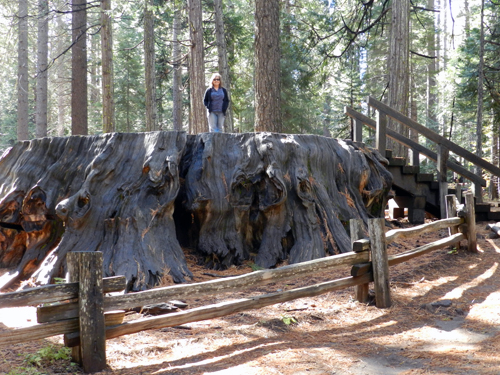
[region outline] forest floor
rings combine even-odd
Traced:
[[[358,374],[362,375],[425,374],[452,374],[457,375],[500,374],[500,239],[489,239],[485,221],[477,224],[479,253],[469,253],[463,248],[457,250],[443,249],[390,268],[392,307],[381,309],[354,301],[354,288],[310,298],[306,298],[212,320],[193,323],[177,327],[146,331],[106,341],[109,370],[97,374],[129,375],[143,374],[185,375],[189,374],[234,375],[261,375],[278,374],[289,375]],[[0,349],[0,374],[81,374],[81,369],[64,360],[46,361],[43,352],[56,352],[62,348],[62,335]],[[0,309],[0,328],[31,325],[36,321],[34,308]],[[253,295],[295,288],[345,276],[348,270],[343,274],[323,273],[303,281],[299,280],[280,285],[273,284],[251,291]],[[227,276],[251,272],[249,265],[231,268],[225,271],[212,271],[196,265],[195,257],[188,255],[195,282],[215,279],[213,275]],[[414,248],[447,235],[445,230],[412,240],[403,240],[389,247],[390,254]],[[186,300],[190,307],[248,296],[249,291],[208,298]],[[138,313],[127,315],[126,320],[141,318]]]

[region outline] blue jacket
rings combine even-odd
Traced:
[[[204,104],[206,108],[207,108],[209,112],[212,112],[211,107],[211,92],[214,88],[210,87],[206,90],[204,97]],[[227,109],[229,105],[229,99],[227,91],[225,88],[221,87],[224,93],[223,105],[222,106],[222,111],[225,117]]]

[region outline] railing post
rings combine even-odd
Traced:
[[[482,186],[478,183],[473,183],[474,195],[476,197],[476,201],[477,203],[481,203],[483,202],[482,191],[483,191]],[[481,176],[481,169],[478,167],[476,167],[477,172],[476,172],[478,176]]]
[[[448,193],[447,172],[447,168],[446,164],[448,160],[449,155],[449,151],[447,147],[441,144],[437,144],[437,167],[438,173],[439,195],[439,200],[441,219],[446,218],[446,198],[445,198]]]
[[[474,198],[473,194],[469,192],[465,196],[465,201],[467,232],[466,234],[468,242],[468,252],[477,252],[477,245],[476,228],[475,209]]]
[[[416,150],[414,148],[410,148],[411,158],[411,165],[415,167],[419,167],[420,165],[420,153]],[[413,141],[418,144],[419,142],[418,136],[418,132],[415,130],[410,128],[410,134],[409,138]]]
[[[386,308],[391,306],[391,299],[389,283],[389,270],[388,257],[386,249],[385,232],[385,218],[377,218],[375,219],[369,219],[369,234],[371,249],[371,253],[373,269],[376,306],[379,308]]]
[[[92,252],[71,252],[67,254],[68,274],[69,272],[68,280],[75,282],[79,282],[79,293],[78,297],[79,309],[80,346],[73,350],[74,359],[78,361],[82,366],[85,373],[92,373],[102,371],[106,368],[105,327],[103,303],[104,301],[102,271],[103,269],[103,260],[102,253],[94,251]]]
[[[446,195],[445,200],[446,198],[446,218],[452,218],[457,216],[457,199],[455,195],[451,194],[452,195]],[[458,233],[458,228],[455,226],[453,226],[449,228],[449,236],[451,236],[457,233]],[[451,245],[459,249],[460,247],[460,242],[457,242],[455,245]]]
[[[354,241],[361,239],[365,237],[364,229],[363,220],[359,219],[351,219],[349,222],[350,226],[351,242],[351,248]],[[364,303],[368,302],[369,292],[369,283],[365,283],[367,284],[356,285],[356,300],[359,302]]]
[[[386,114],[377,109],[376,124],[376,145],[375,147],[385,159],[386,156],[387,138],[386,132],[387,134],[387,118]]]
[[[353,119],[353,141],[356,142],[362,142],[362,132],[363,124],[361,121],[357,119]]]

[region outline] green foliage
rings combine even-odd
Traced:
[[[67,361],[71,361],[71,349],[67,347],[62,347],[58,348],[54,346],[49,345],[39,350],[34,354],[27,354],[25,358],[25,362],[29,365],[39,367],[52,364],[56,361],[61,361],[59,360]]]
[[[42,348],[34,354],[26,354],[24,360],[25,365],[10,371],[7,375],[38,375],[47,374],[43,369],[56,366],[59,372],[70,373],[75,373],[80,372],[76,364],[71,362],[71,349],[67,347],[58,347],[54,345],[49,345]]]
[[[284,324],[288,325],[297,324],[298,322],[294,317],[286,315],[283,315],[281,318]]]

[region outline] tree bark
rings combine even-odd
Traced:
[[[88,135],[88,104],[87,91],[88,87],[87,74],[87,42],[86,40],[87,16],[86,12],[87,0],[73,0],[72,5],[72,36],[73,40],[72,55],[72,76],[71,99],[71,109],[72,135]]]
[[[19,0],[18,17],[18,91],[17,89],[18,98],[17,102],[18,106],[17,110],[18,114],[17,125],[17,137],[18,141],[29,139],[28,116],[29,112],[28,93],[29,92],[28,69],[28,0]]]
[[[351,142],[310,135],[287,135],[264,133],[227,134],[207,133],[187,136],[184,132],[151,132],[147,133],[110,133],[97,136],[37,139],[15,145],[0,161],[0,173],[3,183],[0,187],[0,267],[9,267],[12,271],[0,277],[0,290],[30,277],[43,284],[64,273],[66,254],[71,251],[103,251],[104,276],[124,275],[128,281],[128,290],[139,290],[155,286],[166,273],[179,283],[190,275],[181,246],[194,249],[215,268],[226,267],[250,259],[260,266],[269,267],[286,258],[295,263],[351,251],[348,224],[350,218],[362,219],[366,226],[369,217],[382,217],[393,178],[382,164],[380,155]]]
[[[176,9],[174,13],[173,32],[173,82],[172,86],[173,94],[173,124],[174,130],[178,131],[182,130],[182,76],[181,51],[181,46],[178,40],[178,36],[181,29],[181,18],[180,10]]]
[[[101,0],[101,41],[102,45],[101,49],[102,57],[102,87],[103,109],[103,133],[115,132],[114,112],[115,108],[114,103],[114,78],[113,55],[113,44],[112,19],[109,13],[111,10],[111,0]]]
[[[39,0],[38,5],[38,27],[37,50],[37,63],[36,102],[36,137],[38,138],[47,136],[47,97],[48,83],[47,79],[48,41],[48,0]]]
[[[157,130],[157,116],[156,93],[155,55],[154,34],[154,17],[153,12],[149,4],[150,0],[145,0],[144,23],[144,38],[145,60],[145,74],[146,96],[146,131],[152,131]]]
[[[222,0],[214,0],[215,16],[216,37],[218,54],[218,59],[219,73],[221,74],[224,85],[228,92],[229,98],[231,100],[231,82],[229,65],[228,63],[227,48],[224,28]],[[233,132],[233,118],[231,106],[229,106],[226,115],[224,126],[226,132]]]
[[[279,0],[255,0],[255,127],[255,131],[261,131],[282,132],[281,104],[281,97],[280,34]]]
[[[190,80],[190,131],[195,134],[204,132],[208,132],[208,122],[206,116],[206,110],[203,103],[203,97],[205,89],[204,55],[203,42],[202,13],[201,0],[188,0],[188,13],[190,29],[191,46],[190,51],[189,78]]]
[[[427,102],[426,109],[427,127],[436,131],[444,135],[444,128],[442,133],[438,130],[437,110],[436,80],[437,68],[437,60],[436,37],[436,29],[434,21],[434,17],[432,17],[432,22],[427,32],[427,55],[435,58],[430,58],[427,67]],[[434,0],[427,0],[427,9],[434,9],[435,7]]]
[[[393,1],[392,10],[392,17],[390,41],[389,62],[388,60],[389,73],[388,105],[392,108],[408,116],[409,88],[409,14],[410,4],[409,0]],[[408,137],[408,129],[403,125],[391,119],[388,123],[388,127],[404,136]],[[393,151],[393,156],[404,156],[405,152],[404,147],[397,142],[389,141],[389,146]]]
[[[479,55],[478,78],[477,94],[478,100],[477,116],[476,129],[476,155],[481,158],[482,156],[482,138],[483,132],[482,128],[483,116],[483,102],[484,92],[483,88],[484,80],[484,12],[484,0],[482,0],[481,3],[480,26],[480,46]],[[482,170],[480,167],[476,167],[476,171],[475,171],[478,176],[482,176]],[[480,202],[482,202],[482,196],[477,196],[476,199]],[[481,187],[477,190],[481,191]]]

